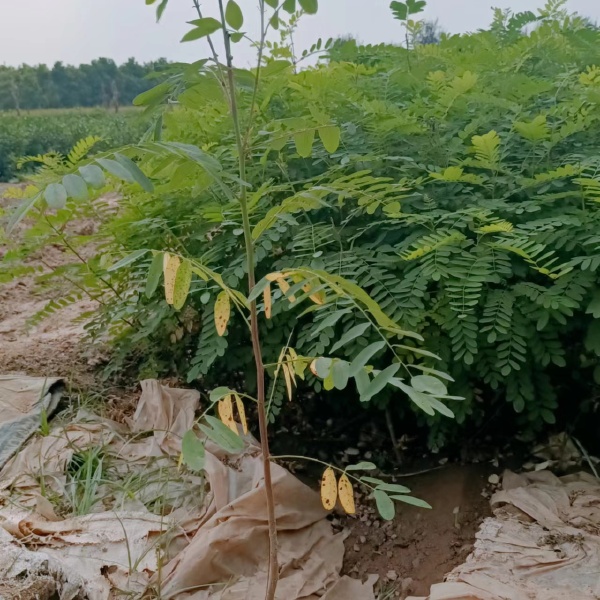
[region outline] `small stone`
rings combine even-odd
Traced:
[[[493,485],[498,485],[500,481],[500,479],[499,475],[495,474],[493,474],[488,477],[488,482]]]
[[[360,453],[358,449],[354,448],[349,448],[345,450],[345,452],[346,454],[352,456],[356,456]]]
[[[387,558],[390,559],[393,557],[393,553],[390,551],[388,551],[387,554]]]
[[[360,546],[358,544],[354,544],[354,547],[353,548],[355,552],[359,552],[360,550]]]
[[[441,465],[443,465],[447,464],[448,460],[448,458],[446,457],[441,459],[437,462]]]
[[[399,578],[396,572],[397,571],[391,570],[386,573],[386,578],[391,581],[395,581]]]
[[[365,544],[366,542],[366,537],[361,535],[359,539],[360,543]]]

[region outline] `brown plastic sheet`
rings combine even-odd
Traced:
[[[478,532],[474,551],[464,564],[453,570],[447,577],[447,581],[432,586],[427,600],[597,600],[600,596],[600,481],[585,473],[558,478],[547,470],[535,473],[519,475],[509,472],[504,473],[502,489],[491,498],[495,517],[486,519]]]
[[[183,493],[183,482],[169,481],[171,511],[167,514],[153,514],[139,498],[112,497],[112,510],[106,510],[102,494],[89,515],[60,518],[48,498],[67,494],[70,485],[67,470],[74,452],[101,446],[114,472],[129,475],[155,468],[178,475],[177,462],[183,433],[192,426],[200,395],[195,391],[167,388],[152,380],[142,382],[142,393],[137,410],[128,427],[83,412],[72,422],[54,427],[48,436],[35,438],[7,463],[0,475],[0,553],[10,555],[20,550],[18,567],[34,573],[41,561],[56,581],[59,599],[110,600],[124,591],[140,595],[149,587],[159,590],[162,600],[251,600],[264,598],[268,537],[260,449],[250,436],[244,453],[232,457],[208,443],[206,457],[206,483],[202,477],[185,474],[198,493]],[[344,554],[343,534],[334,534],[316,493],[279,465],[272,466],[279,532],[280,583],[277,595],[278,600],[373,600],[374,577],[364,583],[339,575]],[[15,581],[15,569],[0,570],[0,591],[6,582]],[[140,493],[165,494],[150,482]],[[23,550],[21,543],[37,551]]]

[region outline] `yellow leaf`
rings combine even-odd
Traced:
[[[284,375],[288,396],[291,402],[293,398],[293,387],[292,383],[293,377],[290,367],[287,363],[283,363],[282,368]]]
[[[277,280],[277,283],[284,296],[290,288],[290,286],[286,280],[282,278]],[[294,295],[292,295],[288,297],[288,299],[291,303],[295,302],[296,299]]]
[[[245,408],[243,402],[239,396],[235,395],[235,399],[238,413],[244,434],[248,434],[247,422],[245,412]]]
[[[336,478],[334,470],[330,467],[329,467],[324,471],[321,483],[321,499],[323,507],[328,511],[334,509],[337,499],[337,494],[338,492]]]
[[[352,484],[345,473],[340,478],[338,484],[338,492],[340,503],[347,514],[355,514],[355,510],[354,493]]]
[[[272,309],[272,301],[271,288],[269,283],[266,287],[263,293],[264,299],[265,315],[267,319],[271,319]]]
[[[163,259],[163,271],[164,277],[165,297],[168,304],[172,305],[174,302],[174,297],[175,283],[177,272],[181,263],[181,261],[178,256],[173,256],[165,252]]]
[[[230,318],[230,302],[228,294],[224,291],[219,293],[219,294],[215,303],[214,312],[214,316],[216,329],[219,336],[223,336]]]
[[[280,272],[274,272],[269,274],[268,273],[265,277],[269,282],[273,282],[283,278],[284,277],[282,273]]]
[[[232,396],[228,395],[218,402],[218,413],[220,418],[222,422],[230,428],[234,433],[238,433],[236,424],[233,418],[233,409]]]

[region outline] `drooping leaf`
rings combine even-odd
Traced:
[[[345,473],[341,475],[338,484],[338,494],[341,506],[347,514],[355,514],[356,510],[355,508],[354,493],[353,487],[347,475]]]
[[[221,420],[227,427],[237,434],[237,427],[234,420],[233,415],[233,406],[232,395],[228,395],[221,399],[218,403],[218,413]]]
[[[207,414],[206,419],[208,426],[204,424],[200,424],[200,428],[207,436],[210,439],[220,447],[226,451],[233,454],[240,452],[244,447],[244,441],[239,435],[231,430],[218,419]]]
[[[239,395],[235,394],[235,400],[239,418],[241,423],[244,434],[248,434],[248,429],[246,416],[244,404],[242,400]]]
[[[216,19],[209,17],[197,19],[190,22],[190,24],[196,26],[182,37],[181,42],[185,42],[197,40],[212,34],[221,28],[221,23]]]
[[[175,280],[181,261],[179,257],[165,253],[163,257],[163,273],[164,279],[165,297],[168,304],[172,305],[174,301]]]
[[[336,503],[338,491],[336,477],[333,468],[327,467],[323,474],[321,484],[321,499],[323,507],[329,511],[334,509]]]
[[[294,294],[288,294],[290,287],[289,283],[283,278],[279,278],[281,279],[277,279],[277,284],[284,296],[286,296],[290,303],[294,303],[296,300]]]
[[[257,300],[264,290],[269,284],[272,281],[276,281],[277,279],[269,278],[274,274],[270,274],[265,277],[257,282],[250,293],[247,299],[251,302]]]
[[[263,292],[264,301],[264,305],[265,315],[267,319],[271,319],[272,309],[272,297],[270,284],[267,284]]]
[[[226,330],[229,321],[231,309],[229,296],[225,291],[221,291],[216,300],[214,310],[214,316],[216,329],[219,336],[223,336]]]
[[[144,294],[147,298],[151,298],[154,294],[158,286],[163,270],[163,264],[164,258],[162,253],[156,253],[153,258],[149,268],[147,281]]]
[[[395,509],[393,501],[390,498],[384,491],[378,490],[374,490],[374,496],[376,503],[377,508],[380,515],[384,520],[393,520],[395,515]]]
[[[140,94],[134,98],[133,103],[136,106],[156,106],[163,103],[168,96],[171,89],[171,84],[167,82],[162,82],[156,86]]]
[[[115,158],[130,174],[133,179],[147,192],[151,192],[154,190],[154,186],[133,160],[119,153],[115,153]]]
[[[383,349],[386,345],[384,341],[380,341],[369,345],[365,348],[355,357],[350,366],[349,375],[353,377],[368,364],[369,360],[378,352]]]
[[[364,461],[356,464],[347,466],[346,469],[348,471],[366,471],[375,470],[378,468],[373,462]]]
[[[86,165],[79,167],[79,171],[81,175],[87,184],[96,189],[102,188],[105,184],[105,179],[104,174],[101,168],[96,165],[90,164],[92,165]]]
[[[430,504],[423,500],[416,498],[412,496],[400,495],[394,495],[390,497],[398,501],[408,504],[427,509],[431,509],[432,507]]]
[[[318,0],[298,0],[301,7],[307,14],[316,14],[318,10]]]
[[[189,468],[194,471],[199,471],[204,469],[205,463],[205,449],[203,444],[201,441],[196,435],[193,430],[189,430],[182,436],[182,455],[183,463]]]
[[[292,401],[293,397],[293,375],[289,366],[287,363],[282,363],[281,367],[283,372],[289,401]]]
[[[334,352],[358,337],[363,335],[372,324],[368,321],[367,322],[359,324],[353,327],[343,334],[341,338],[334,345],[329,352]]]
[[[319,136],[325,148],[330,154],[334,153],[338,149],[340,141],[340,128],[336,126],[331,125],[329,126],[323,126],[318,128]]]
[[[138,249],[120,260],[108,268],[106,272],[113,272],[138,260],[141,256],[145,255],[148,251],[147,249]]]
[[[367,401],[371,398],[365,396],[367,390],[370,384],[370,380],[369,376],[365,370],[361,369],[354,376],[361,403],[362,402]]]
[[[44,192],[44,197],[49,207],[56,210],[59,210],[65,207],[68,195],[63,185],[58,183],[51,183],[46,188]]]
[[[177,271],[174,284],[173,299],[173,306],[176,310],[180,310],[183,306],[188,296],[192,277],[192,267],[190,261],[184,259],[181,263]]]
[[[68,174],[63,177],[62,182],[68,196],[76,200],[85,200],[89,197],[86,183],[83,178],[78,175],[72,174]]]
[[[228,0],[226,7],[225,14],[225,19],[228,25],[232,27],[233,29],[238,30],[243,26],[244,19],[243,14],[238,4],[233,0]]]
[[[314,141],[315,131],[312,127],[304,130],[294,133],[293,137],[297,153],[304,158],[310,157],[312,153],[312,149]]]
[[[265,0],[265,3],[272,8],[277,8],[279,3],[279,0]]]

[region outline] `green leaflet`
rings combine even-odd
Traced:
[[[116,161],[123,166],[133,179],[136,182],[147,192],[151,192],[154,190],[154,186],[137,165],[129,158],[119,153],[114,154]]]
[[[239,30],[243,25],[244,20],[242,11],[237,3],[233,0],[228,0],[226,7],[225,14],[225,18],[228,25],[234,29]]]
[[[369,345],[365,348],[355,357],[350,366],[350,376],[354,376],[362,369],[363,369],[375,354],[383,349],[387,345],[383,340]]]
[[[400,365],[398,364],[391,364],[375,376],[373,380],[369,384],[363,394],[361,394],[361,401],[367,401],[369,400],[383,389],[392,379],[399,369]]]
[[[66,189],[62,184],[56,183],[50,183],[44,191],[44,198],[51,209],[59,210],[65,207],[68,196]]]
[[[338,149],[340,141],[340,129],[336,126],[331,125],[329,126],[323,126],[318,128],[319,136],[326,150],[330,153],[334,153]]]
[[[156,253],[153,258],[149,268],[146,286],[144,291],[146,298],[151,298],[154,294],[160,281],[163,271],[163,263],[164,257],[163,253]]]
[[[190,24],[196,26],[182,37],[181,42],[186,42],[198,40],[211,34],[217,31],[221,28],[221,24],[218,20],[208,17],[191,21]]]
[[[193,430],[189,430],[182,436],[182,459],[184,464],[194,471],[199,471],[204,469],[205,463],[205,449],[203,444]]]
[[[298,0],[301,7],[307,14],[316,14],[318,10],[318,0]]]
[[[87,184],[96,189],[101,189],[105,184],[105,178],[102,170],[96,165],[86,165],[79,167],[79,171],[81,175]]]
[[[64,176],[62,182],[68,196],[76,200],[85,200],[89,197],[86,183],[82,177],[74,174],[69,174]]]
[[[392,495],[391,498],[398,501],[415,506],[422,508],[428,509],[432,508],[430,504],[423,500],[416,498],[412,496],[402,495]]]
[[[309,128],[304,130],[293,133],[293,137],[297,153],[303,158],[307,158],[311,156],[312,152],[313,143],[314,143],[315,132],[314,128]]]
[[[145,255],[148,251],[147,249],[140,249],[131,253],[120,260],[107,269],[107,272],[112,272],[120,269],[138,260],[141,256]]]
[[[240,436],[236,434],[218,419],[207,414],[205,418],[209,425],[200,424],[200,428],[207,436],[207,437],[225,451],[231,454],[238,454],[244,447],[244,442]]]
[[[375,499],[377,508],[380,515],[383,519],[389,521],[394,519],[395,514],[395,510],[394,503],[386,493],[380,490],[375,490],[373,494]]]
[[[356,325],[344,333],[340,339],[333,346],[330,351],[332,353],[339,349],[358,337],[362,336],[371,326],[371,322],[367,322]]]

